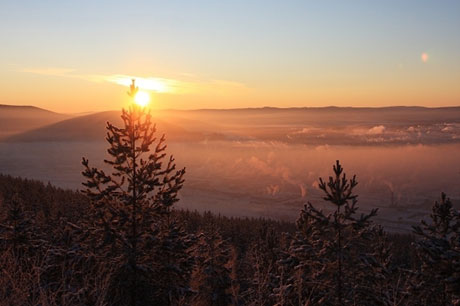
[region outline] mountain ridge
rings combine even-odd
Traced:
[[[106,132],[105,126],[107,122],[120,126],[123,123],[120,117],[121,111],[105,111],[89,115],[74,117],[28,131],[7,137],[2,140],[4,142],[25,142],[58,141],[104,141]],[[157,126],[157,130],[158,134],[167,133],[168,139],[174,141],[199,141],[205,139],[205,136],[197,132],[189,131],[178,125],[155,117],[154,121]]]
[[[54,123],[71,117],[70,115],[57,113],[52,111],[34,106],[26,105],[19,106],[15,105],[0,104],[0,138],[4,138],[16,134],[21,133]]]

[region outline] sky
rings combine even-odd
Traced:
[[[126,86],[131,78],[136,78],[139,86],[150,94],[152,107],[180,109],[261,107],[304,107],[339,106],[374,107],[398,105],[414,105],[434,107],[460,105],[460,0],[432,1],[416,0],[394,1],[305,1],[240,0],[226,1],[96,1],[52,1],[0,0],[0,104],[33,105],[59,112],[72,113],[118,109],[127,103]]]

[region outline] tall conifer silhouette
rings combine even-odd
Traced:
[[[177,193],[183,187],[185,169],[176,170],[173,156],[167,158],[164,134],[159,140],[156,136],[156,127],[153,123],[150,112],[133,103],[127,110],[122,110],[123,127],[117,127],[107,122],[107,140],[110,146],[107,151],[111,159],[103,160],[111,169],[110,173],[89,166],[88,160],[84,158],[82,162],[85,168],[82,173],[87,180],[83,185],[87,187],[83,192],[91,199],[94,218],[91,229],[92,247],[96,253],[106,249],[106,255],[117,263],[120,272],[113,284],[115,293],[112,299],[113,303],[139,305],[153,301],[152,285],[155,274],[153,270],[155,265],[154,250],[158,245],[159,219],[168,214],[173,204],[177,201]],[[138,91],[133,79],[128,95],[133,99]]]

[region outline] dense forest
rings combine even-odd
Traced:
[[[123,262],[130,253],[103,227],[90,228],[87,224],[96,224],[91,201],[80,192],[64,190],[42,182],[0,175],[1,210],[0,219],[0,305],[316,305],[451,305],[457,303],[459,291],[459,216],[445,196],[433,206],[432,220],[413,230],[415,235],[387,234],[370,220],[357,215],[353,209],[347,208],[326,217],[309,205],[301,211],[297,224],[266,219],[234,218],[193,211],[171,210],[157,218],[151,231],[151,244],[146,243],[138,252],[143,261],[137,265],[138,280],[133,302],[130,295],[133,270]],[[340,246],[337,234],[341,228]]]
[[[460,303],[460,215],[445,194],[432,208],[431,220],[423,221],[408,235],[386,233],[372,218],[378,214],[377,209],[363,215],[359,210],[355,188],[358,182],[355,176],[348,177],[338,160],[333,166],[330,178],[318,180],[325,200],[331,207],[330,214],[318,209],[312,203],[306,203],[295,223],[264,219],[230,217],[175,209],[174,204],[179,201],[178,193],[187,179],[185,169],[176,169],[174,158],[166,153],[165,137],[157,137],[150,115],[135,105],[122,113],[124,127],[107,124],[108,158],[105,162],[110,171],[93,168],[89,160],[83,158],[83,191],[65,190],[36,181],[0,175],[0,304],[5,305],[299,305],[454,305]],[[132,84],[130,94],[134,95],[138,89]]]

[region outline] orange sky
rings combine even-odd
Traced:
[[[275,1],[235,1],[230,4],[200,1],[194,4],[179,2],[139,1],[128,7],[122,1],[90,1],[61,3],[28,1],[5,1],[0,4],[0,104],[33,105],[56,111],[69,113],[118,109],[127,103],[126,84],[132,76],[151,94],[153,107],[183,109],[212,108],[330,106],[367,106],[416,105],[433,107],[460,105],[460,37],[456,31],[460,26],[458,15],[460,4],[452,1],[441,7],[412,0],[403,3],[392,1],[385,3],[356,2],[352,6],[336,0],[328,4],[288,1],[282,5]]]

